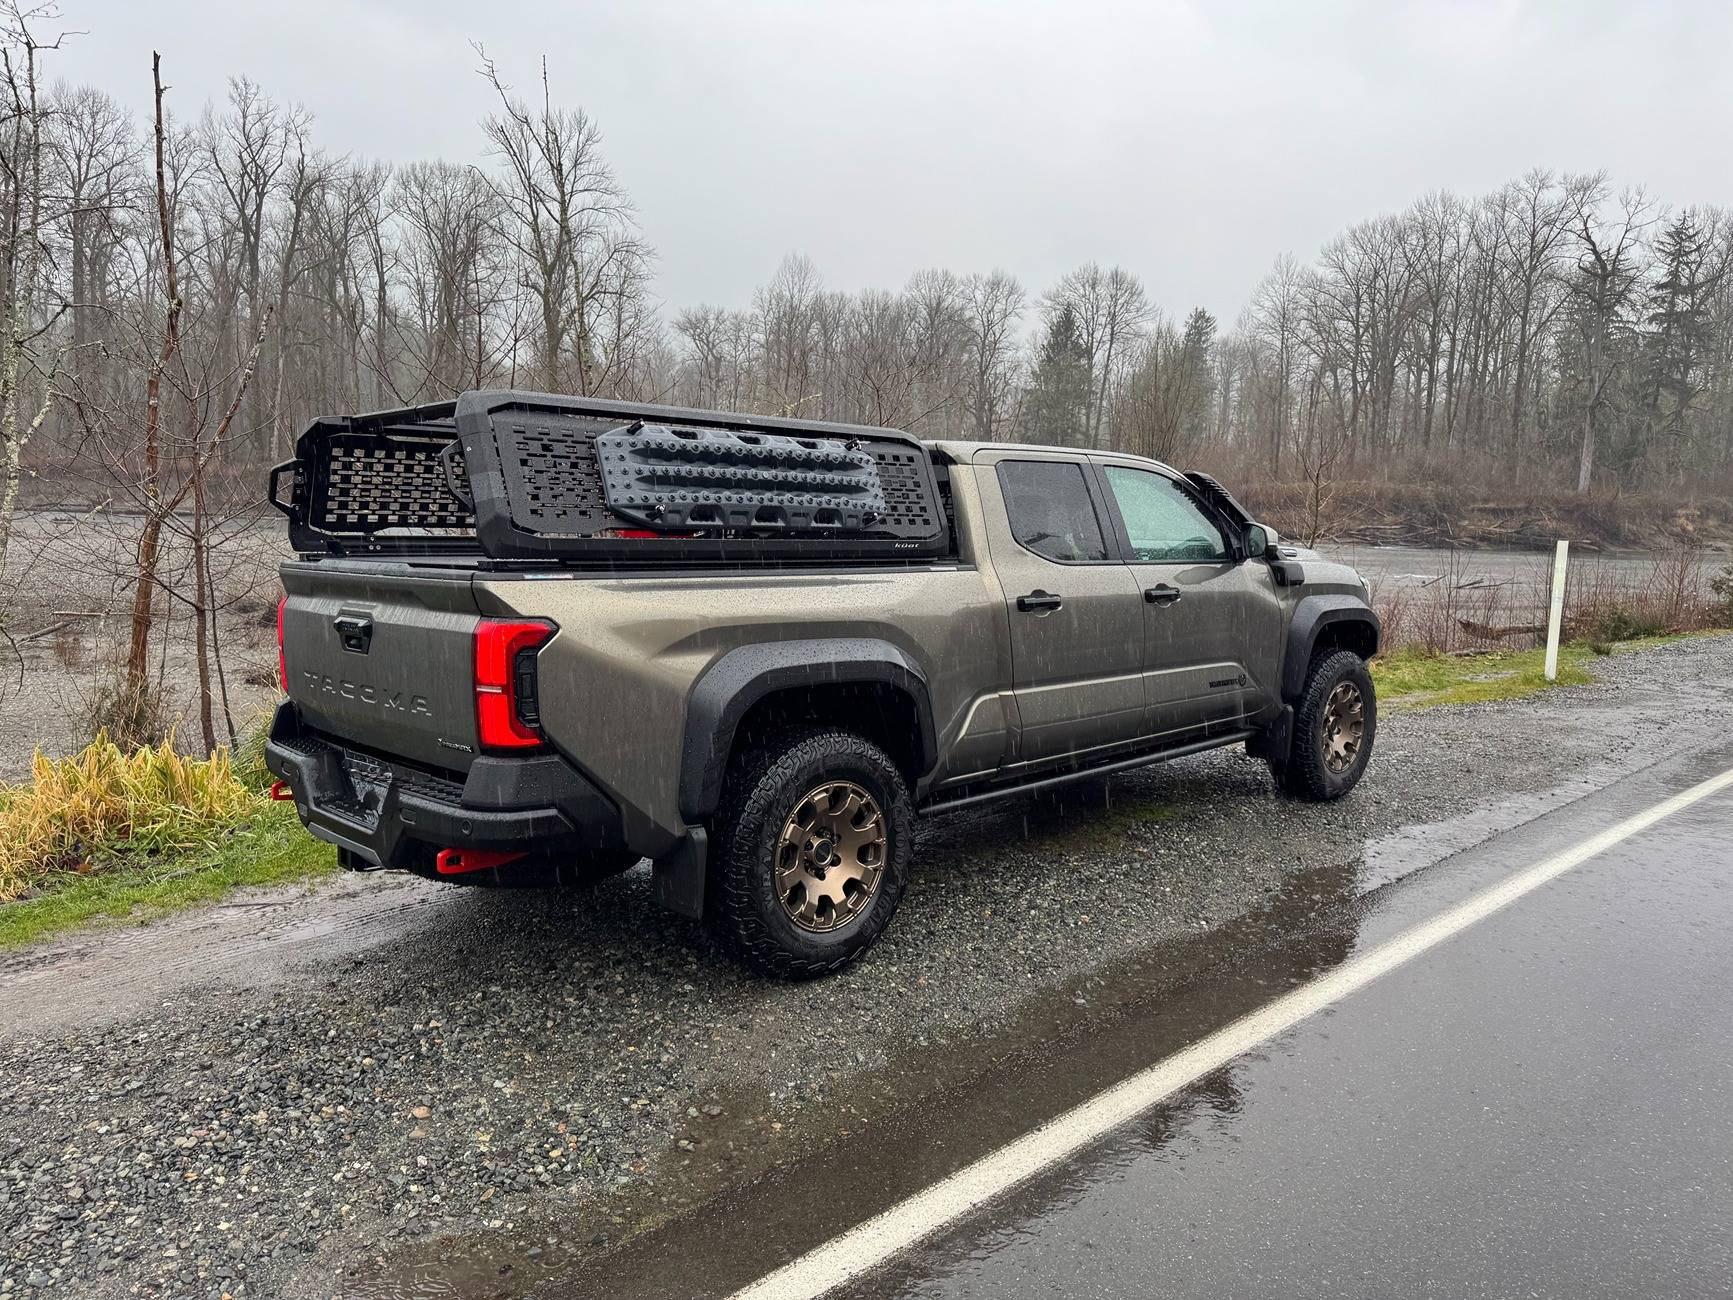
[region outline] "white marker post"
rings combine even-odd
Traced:
[[[1550,682],[1556,680],[1561,633],[1567,569],[1568,541],[1561,539],[1557,543],[1553,568],[1550,607],[1545,658],[1545,679]]]

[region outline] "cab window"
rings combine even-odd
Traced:
[[[1059,562],[1099,562],[1108,558],[1107,544],[1080,463],[1061,461],[1010,461],[999,462],[998,473],[1012,532],[1017,542],[1035,553]]]
[[[1146,562],[1207,563],[1230,559],[1219,528],[1185,492],[1165,476],[1128,467],[1110,465],[1102,468],[1125,525],[1134,561]]]

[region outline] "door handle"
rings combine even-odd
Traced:
[[[1152,604],[1171,604],[1181,599],[1181,591],[1176,587],[1162,584],[1144,590],[1145,601]]]
[[[1033,592],[1016,598],[1016,607],[1023,612],[1047,612],[1061,608],[1063,599],[1057,594],[1052,594],[1038,589]]]

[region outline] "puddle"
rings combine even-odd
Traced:
[[[845,1226],[861,1208],[835,1183],[834,1168],[846,1167],[857,1197],[917,1188],[949,1171],[962,1153],[998,1144],[1087,1097],[1132,1070],[1226,1024],[1285,988],[1305,982],[1353,954],[1358,933],[1358,864],[1344,863],[1297,872],[1271,904],[1207,932],[1175,938],[1140,958],[1031,999],[1012,1027],[968,1050],[898,1050],[885,1068],[837,1090],[852,1103],[846,1119],[835,1111],[794,1117],[774,1144],[750,1121],[766,1102],[738,1096],[724,1103],[736,1122],[706,1139],[712,1150],[723,1140],[733,1147],[720,1168],[662,1168],[649,1189],[573,1206],[569,1213],[465,1238],[410,1245],[352,1268],[339,1285],[324,1287],[337,1300],[515,1300],[522,1297],[724,1295],[736,1282],[719,1278],[712,1292],[679,1273],[681,1258],[737,1255],[739,1234],[760,1250]],[[761,1264],[756,1255],[739,1255],[742,1280]],[[771,1224],[747,1230],[760,1205]],[[790,1224],[784,1208],[792,1203],[803,1208]]]

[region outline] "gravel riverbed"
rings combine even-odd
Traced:
[[[902,910],[883,944],[849,972],[812,985],[771,985],[743,976],[693,927],[656,911],[643,869],[582,895],[505,894],[373,878],[343,879],[286,904],[314,918],[367,902],[396,919],[307,942],[304,959],[282,955],[287,940],[222,931],[222,964],[160,968],[161,945],[80,943],[0,961],[0,1295],[236,1297],[394,1294],[386,1261],[450,1240],[511,1242],[515,1259],[600,1249],[665,1207],[759,1171],[825,1135],[869,1123],[926,1081],[989,1067],[995,1043],[1042,999],[1067,998],[1087,1017],[1094,987],[1118,964],[1256,909],[1317,867],[1350,864],[1365,888],[1461,848],[1460,837],[1423,829],[1463,814],[1518,818],[1536,799],[1724,736],[1733,717],[1733,638],[1709,636],[1598,660],[1595,684],[1517,702],[1386,715],[1369,777],[1344,803],[1318,808],[1277,798],[1261,765],[1228,750],[1076,788],[1060,800],[1024,800],[927,824]],[[187,946],[214,942],[189,921],[152,928]],[[77,1016],[45,1014],[64,996]]]

